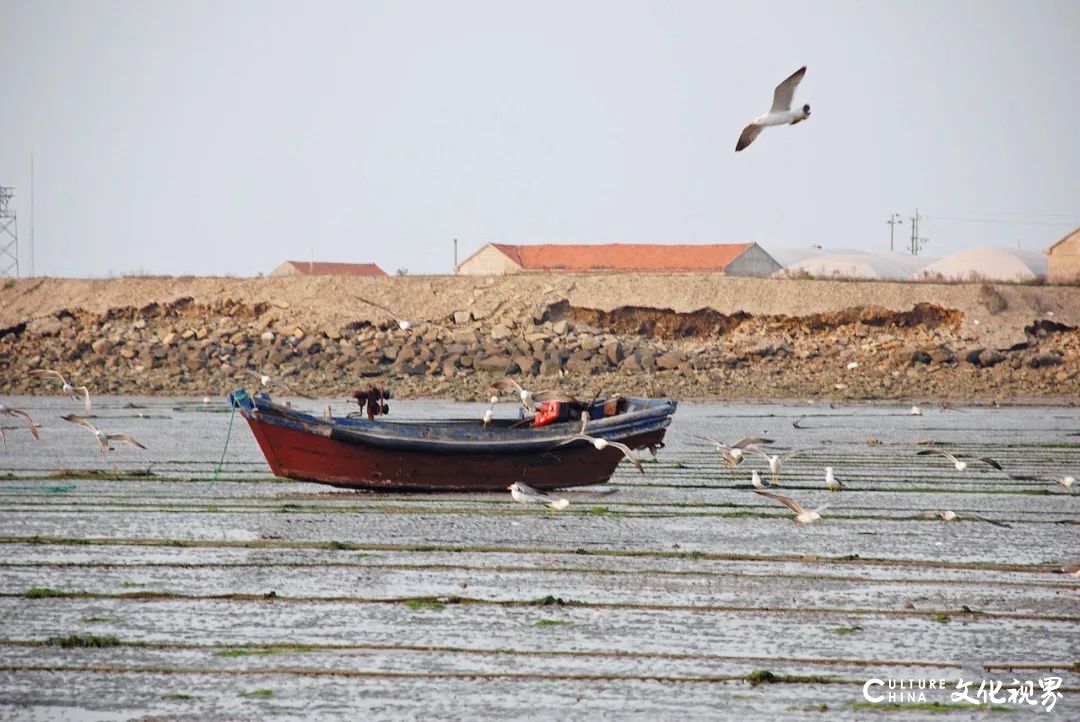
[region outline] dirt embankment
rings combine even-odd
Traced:
[[[405,277],[372,281],[339,277],[243,279],[212,278],[28,279],[0,285],[0,393],[47,392],[52,390],[24,374],[29,368],[56,367],[100,393],[221,394],[253,380],[243,369],[260,369],[312,394],[337,395],[370,383],[393,386],[400,396],[483,397],[491,379],[510,373],[527,385],[591,394],[601,390],[718,398],[1034,399],[1068,403],[1080,397],[1080,288],[1070,287],[740,279],[709,275],[557,275],[496,277]],[[389,315],[364,300],[384,305],[413,326],[403,331]]]

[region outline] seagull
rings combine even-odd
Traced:
[[[1001,471],[1014,480],[1027,481],[1037,480],[1036,476],[1028,474],[1015,474],[1004,469],[1001,464],[991,457],[980,457],[979,461],[985,463],[995,469]]]
[[[764,489],[772,487],[774,485],[766,482],[763,482],[757,470],[752,470],[751,481],[752,485],[757,489]]]
[[[922,415],[922,411],[920,407],[914,404],[910,409],[909,414],[915,416]]]
[[[409,321],[401,318],[388,308],[385,306],[366,299],[362,297],[357,296],[358,300],[371,306],[381,310],[393,318],[401,330],[407,331],[414,325]]]
[[[128,433],[109,433],[103,432],[84,418],[69,414],[60,418],[66,421],[76,424],[92,432],[95,436],[101,447],[101,454],[114,449],[109,442],[112,441],[121,441],[129,443],[141,449],[147,448]]]
[[[857,361],[852,361],[847,364],[846,368],[849,370],[853,370],[858,369],[859,365]]]
[[[60,372],[50,369],[34,370],[29,372],[29,375],[37,377],[54,377],[60,381],[62,385],[62,392],[74,400],[77,400],[77,392],[81,391],[84,397],[84,406],[87,414],[91,414],[91,401],[88,389],[85,385],[77,387],[73,386]]]
[[[572,443],[578,440],[585,440],[591,443],[596,450],[601,451],[610,446],[619,450],[628,459],[632,462],[637,470],[643,474],[645,473],[644,469],[640,460],[634,451],[624,443],[606,440],[606,439],[591,436],[585,433],[588,423],[590,419],[587,411],[583,411],[581,416],[582,420],[582,424],[578,434],[576,434],[569,439],[561,443],[560,446]]]
[[[951,510],[934,511],[924,512],[919,515],[919,518],[938,518],[944,521],[964,520],[979,521],[988,523],[1005,528],[1012,528],[1010,524],[990,519],[977,514],[967,514],[962,516]]]
[[[805,453],[808,449],[797,449],[790,451],[782,456],[776,455],[769,455],[757,448],[748,449],[758,454],[768,463],[770,471],[772,475],[772,485],[776,485],[784,464],[790,459],[798,454]]]
[[[946,458],[952,462],[957,471],[964,471],[967,467],[967,463],[958,459],[948,452],[938,449],[928,449],[917,452],[918,455],[940,456]]]
[[[309,399],[314,399],[315,397],[300,392],[283,381],[275,379],[267,374],[251,369],[243,369],[247,374],[259,379],[261,385],[271,392],[279,386],[297,396]]]
[[[490,397],[490,405],[488,409],[486,409],[483,415],[483,424],[486,428],[491,422],[494,414],[494,406],[498,401],[498,397],[494,395]]]
[[[763,491],[755,491],[756,494],[773,499],[792,510],[795,514],[794,520],[798,523],[809,524],[821,519],[821,512],[828,508],[828,504],[822,505],[812,510],[806,510],[792,498],[777,494]]]
[[[756,118],[745,127],[740,136],[736,148],[736,152],[741,151],[751,144],[765,127],[788,124],[794,125],[808,118],[810,114],[810,104],[805,104],[799,109],[792,111],[791,106],[795,90],[805,74],[807,67],[803,66],[778,85],[775,89],[772,107],[769,112]]]
[[[36,427],[38,426],[32,419],[26,411],[6,406],[4,403],[0,402],[0,415],[9,416],[20,416],[24,418],[34,438],[40,438]],[[2,437],[2,432],[0,432],[0,437]]]
[[[832,492],[838,492],[843,488],[843,484],[834,476],[833,469],[830,465],[825,468],[825,486]]]
[[[756,446],[762,444],[771,444],[774,440],[757,437],[743,437],[729,445],[710,437],[698,436],[697,438],[707,441],[715,445],[715,451],[721,454],[728,468],[733,468],[742,462],[746,451],[754,451]]]
[[[1067,475],[1065,475],[1057,479],[1057,485],[1058,485],[1066,489],[1070,489],[1076,481],[1074,477]]]
[[[553,496],[539,491],[521,482],[514,482],[509,488],[512,498],[522,504],[535,503],[545,504],[551,509],[557,511],[563,510],[569,505],[569,501],[564,498],[558,498]]]
[[[522,387],[514,380],[510,378],[503,378],[494,382],[491,387],[493,390],[502,391],[507,391],[514,390],[517,392],[521,402],[525,409],[531,412],[536,412],[536,406],[533,402],[533,396],[532,392]]]

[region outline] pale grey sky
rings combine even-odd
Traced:
[[[1080,2],[923,1],[885,2],[549,1],[355,2],[0,0],[0,185],[14,185],[21,241],[30,240],[30,155],[35,157],[36,274],[96,277],[122,273],[256,275],[289,258],[377,263],[389,272],[449,273],[453,237],[460,239],[461,260],[484,243],[635,242],[690,243],[757,241],[766,247],[822,246],[887,250],[889,214],[926,213],[927,256],[979,245],[1043,249],[1080,222]],[[746,152],[733,153],[744,123],[768,109],[773,86],[804,63],[809,69],[795,99],[812,105],[812,118],[796,127],[766,130]]]

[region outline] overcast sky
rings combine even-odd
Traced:
[[[1080,222],[1080,1],[802,2],[633,1],[275,2],[0,0],[0,185],[15,186],[23,276],[30,270],[30,154],[35,161],[35,274],[93,277],[138,273],[257,275],[288,259],[379,263],[387,272],[446,273],[452,269],[452,238],[460,239],[460,260],[488,241],[512,243],[625,242],[696,243],[757,241],[764,246],[888,249],[888,218],[894,210],[906,217],[896,236],[906,244],[911,212],[921,209],[927,256],[979,245],[1044,249]],[[734,145],[745,123],[769,108],[773,86],[804,63],[809,68],[795,99],[812,105],[812,118],[799,126],[767,129],[750,148],[736,155]]]

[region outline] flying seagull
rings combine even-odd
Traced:
[[[792,510],[795,514],[794,520],[798,523],[809,524],[821,519],[821,512],[826,509],[829,505],[825,504],[811,510],[806,510],[792,498],[778,494],[762,491],[755,491],[756,494],[773,499]]]
[[[101,453],[105,453],[113,449],[109,442],[112,441],[120,441],[129,443],[141,449],[147,448],[128,433],[107,433],[102,431],[84,418],[69,414],[60,418],[66,421],[76,424],[92,432],[95,436],[101,447]]]
[[[551,509],[557,511],[563,510],[569,505],[569,501],[564,498],[559,498],[539,491],[521,482],[516,482],[510,485],[509,490],[513,499],[523,504],[534,503],[538,503],[546,505]]]
[[[40,377],[53,377],[60,381],[62,385],[62,392],[74,400],[78,399],[76,392],[82,392],[84,399],[84,407],[87,414],[91,414],[91,401],[88,389],[85,385],[77,387],[73,386],[60,372],[50,369],[34,370],[29,372],[29,376]]]
[[[592,444],[596,450],[601,451],[610,446],[619,450],[625,457],[631,461],[637,470],[643,474],[645,473],[644,469],[640,460],[634,451],[624,443],[612,441],[597,437],[592,436],[585,433],[590,419],[589,415],[587,411],[583,411],[581,416],[582,420],[582,425],[578,434],[563,442],[559,445],[566,445],[578,440],[585,440]]]
[[[932,456],[940,456],[946,458],[952,462],[957,471],[964,471],[967,467],[967,463],[958,459],[953,455],[943,450],[937,449],[928,449],[917,452],[917,455]]]
[[[757,448],[751,448],[750,450],[760,455],[768,464],[772,477],[772,484],[776,485],[783,467],[783,464],[793,457],[800,454],[805,453],[809,449],[797,449],[790,451],[783,455],[769,455]]]
[[[6,406],[4,403],[0,402],[0,415],[9,416],[22,416],[26,421],[31,433],[35,438],[39,438],[39,434],[37,430],[37,425],[32,419],[26,411]],[[0,436],[2,436],[2,432],[0,432]]]
[[[1058,478],[1057,483],[1060,486],[1066,489],[1070,489],[1076,481],[1074,477],[1067,475]]]
[[[918,518],[937,518],[944,521],[963,520],[979,521],[989,523],[999,527],[1012,528],[1010,524],[990,519],[977,514],[970,514],[960,515],[951,510],[941,510],[939,511],[930,511],[921,513]]]
[[[300,392],[283,381],[276,379],[262,372],[251,369],[243,369],[247,374],[259,379],[261,385],[271,392],[279,386],[297,396],[309,399],[313,399],[316,397]]]
[[[774,91],[773,103],[769,112],[756,118],[745,127],[740,136],[735,151],[741,151],[750,145],[765,127],[788,124],[794,125],[810,117],[810,104],[804,104],[801,108],[791,111],[791,105],[795,91],[806,72],[806,66],[803,66],[778,85]]]
[[[357,296],[357,300],[380,310],[381,310],[394,319],[400,329],[406,331],[413,327],[412,322],[401,318],[390,309],[383,305],[369,300],[363,297]]]
[[[709,442],[715,445],[715,451],[721,454],[728,468],[732,468],[743,462],[745,451],[755,451],[757,446],[763,444],[771,444],[774,440],[757,437],[743,437],[729,445],[716,439],[705,436],[695,437]]]
[[[1011,479],[1022,481],[1030,481],[1037,480],[1036,476],[1028,474],[1017,474],[1004,469],[1002,465],[994,459],[990,457],[980,457],[979,460],[995,469],[1003,472]]]

